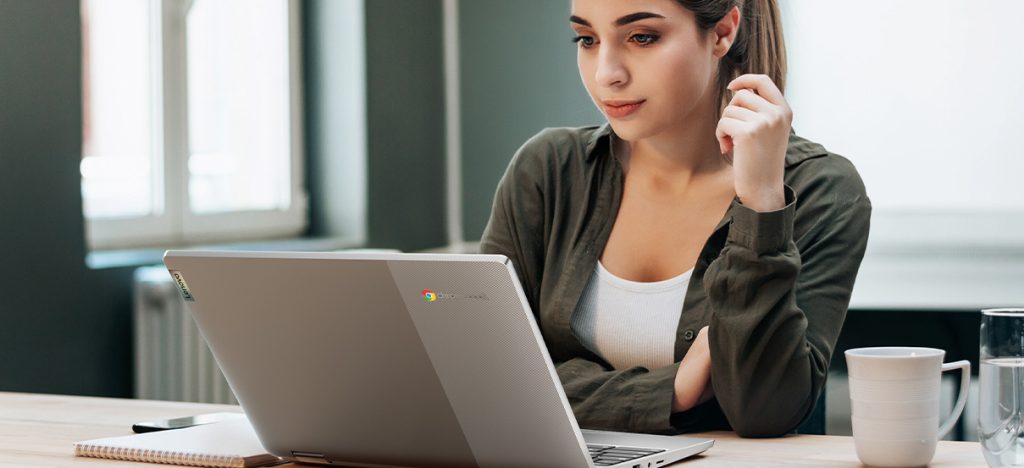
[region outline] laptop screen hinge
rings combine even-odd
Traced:
[[[327,464],[331,462],[325,458],[323,454],[319,453],[309,452],[296,451],[292,451],[292,455],[295,461],[307,463],[320,464]]]

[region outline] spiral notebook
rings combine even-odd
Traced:
[[[243,467],[266,466],[280,463],[279,458],[266,452],[246,418],[185,428],[83,441],[74,444],[75,455],[108,459],[206,467]]]

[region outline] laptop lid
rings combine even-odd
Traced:
[[[163,260],[187,300],[195,320],[265,448],[272,454],[298,460],[355,465],[481,466],[508,465],[510,448],[519,448],[515,460],[518,465],[590,466],[587,449],[510,261],[502,255],[221,252],[168,251]]]

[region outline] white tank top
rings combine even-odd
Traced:
[[[655,282],[636,282],[617,277],[611,273],[599,261],[583,292],[571,321],[571,329],[584,346],[607,361],[617,370],[638,366],[653,369],[673,364],[677,330],[688,285],[693,268],[673,278]]]

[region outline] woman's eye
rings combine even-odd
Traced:
[[[578,44],[584,48],[588,48],[592,46],[594,42],[594,38],[590,36],[577,36],[572,39],[573,42]]]
[[[656,42],[660,39],[660,36],[653,34],[635,34],[629,39],[635,42],[642,46],[647,46],[652,44]]]

